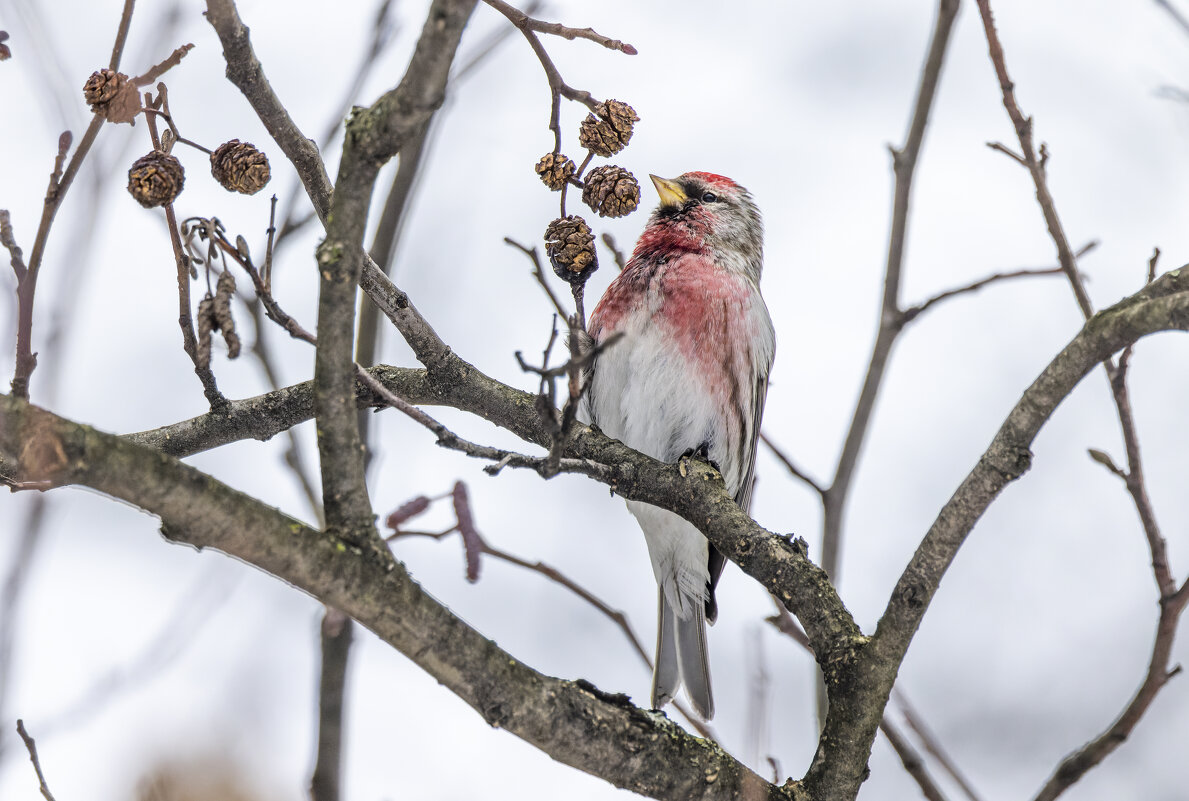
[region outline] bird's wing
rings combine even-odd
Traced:
[[[753,399],[752,419],[754,423],[750,432],[748,447],[746,451],[747,459],[743,467],[743,479],[734,499],[743,511],[750,513],[750,506],[755,478],[755,468],[758,444],[768,385],[768,375],[757,376]]]
[[[752,400],[754,423],[750,432],[748,447],[745,452],[747,460],[743,467],[743,479],[734,499],[744,512],[750,513],[749,509],[755,478],[755,466],[759,435],[768,386],[768,376],[764,374],[757,377]],[[706,602],[705,615],[707,621],[713,623],[717,617],[717,605],[714,591],[726,564],[726,557],[711,544],[709,548],[708,565],[710,580],[710,591]]]

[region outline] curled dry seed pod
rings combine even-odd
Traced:
[[[580,144],[597,155],[605,157],[611,156],[626,147],[633,134],[634,123],[640,119],[630,105],[616,100],[608,100],[597,105],[594,113],[588,115],[580,125],[579,136]]]
[[[601,216],[610,217],[619,217],[627,215],[638,207],[640,199],[640,189],[635,177],[628,171],[613,164],[596,168],[586,175],[582,198],[589,207]]]
[[[107,121],[115,123],[125,122],[131,124],[142,109],[138,86],[125,74],[105,68],[92,73],[83,87],[84,98],[94,113],[101,114]]]
[[[536,164],[535,169],[543,182],[552,191],[559,191],[576,172],[576,166],[572,160],[560,153],[548,153]]]
[[[213,311],[215,324],[222,334],[228,349],[228,359],[234,359],[238,357],[241,345],[240,340],[235,330],[235,324],[231,311],[231,301],[236,287],[234,278],[229,271],[224,270],[217,282]]]
[[[197,311],[198,347],[196,359],[197,366],[203,369],[208,369],[211,361],[211,332],[218,327],[215,321],[214,308],[215,300],[208,292],[199,303]]]
[[[143,207],[150,208],[165,205],[173,202],[183,189],[184,183],[184,169],[176,157],[159,151],[153,151],[134,162],[128,173],[128,191]]]
[[[559,277],[571,283],[583,283],[598,267],[593,235],[589,226],[582,217],[575,215],[556,219],[547,226],[545,234],[546,251],[554,271]]]
[[[248,195],[255,194],[269,182],[271,176],[269,164],[266,156],[252,144],[234,139],[219,146],[210,156],[212,176],[226,189]]]

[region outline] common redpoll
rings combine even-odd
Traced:
[[[669,462],[697,453],[717,466],[740,507],[747,511],[751,500],[758,434],[775,347],[773,326],[759,288],[762,266],[762,222],[750,193],[726,177],[693,171],[671,181],[651,176],[662,202],[652,215],[625,269],[610,285],[591,317],[588,333],[598,343],[619,332],[624,338],[597,355],[588,375],[586,410],[590,420],[606,434],[658,460]],[[641,502],[626,503],[644,531],[658,587],[658,632],[651,701],[654,709],[668,703],[682,686],[697,713],[708,720],[714,712],[707,656],[705,623],[716,620],[715,588],[726,560],[693,525],[675,514]]]

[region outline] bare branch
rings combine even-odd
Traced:
[[[943,301],[959,296],[975,292],[993,283],[1024,277],[1055,275],[1064,275],[1064,269],[1059,267],[1040,269],[1025,269],[1007,272],[996,273],[967,285],[940,293],[917,305],[904,309],[901,318],[901,322],[906,325],[931,307]]]
[[[649,672],[653,670],[652,661],[623,611],[616,609],[556,568],[544,562],[527,560],[493,546],[484,538],[477,536],[477,544],[481,553],[538,574],[570,591],[610,620],[620,629],[636,654],[644,664]],[[394,526],[394,533],[385,538],[390,542],[407,537],[428,537],[439,541],[460,529],[457,525],[445,531],[434,533],[400,530]],[[707,724],[691,712],[680,702],[675,702],[674,706],[703,737],[714,739],[713,731]],[[388,524],[393,525],[391,515]]]
[[[559,152],[561,147],[560,112],[560,97],[582,103],[593,112],[599,103],[588,91],[574,89],[565,82],[536,33],[546,27],[551,29],[544,32],[562,35],[568,38],[586,38],[630,55],[636,52],[634,48],[619,41],[602,37],[586,28],[588,33],[532,19],[517,9],[499,0],[483,0],[490,6],[502,14],[523,33],[540,62],[546,75],[551,95],[551,113],[548,127],[555,135],[555,152]],[[564,216],[564,197],[563,193],[563,212]]]
[[[346,678],[354,625],[351,619],[342,612],[332,607],[327,607],[320,628],[321,661],[319,674],[318,747],[315,765],[311,780],[310,793],[312,801],[339,801],[342,783],[340,777],[343,737],[343,713]]]
[[[118,71],[130,26],[135,0],[125,0],[109,64],[109,68],[113,71]]]
[[[40,764],[34,740],[27,732],[21,719],[18,719],[16,727],[18,733],[24,742],[35,770],[39,783],[40,792],[47,801],[55,801],[54,797],[48,787]]]
[[[970,801],[981,801],[968,780],[941,746],[940,741],[927,726],[903,692],[896,689],[893,694],[906,722],[920,740],[928,753],[934,757],[943,768],[959,786]]]
[[[518,28],[559,36],[571,41],[578,38],[589,40],[609,49],[619,51],[629,55],[636,55],[638,51],[631,45],[599,34],[589,27],[581,29],[572,28],[556,23],[549,23],[530,17],[523,12],[499,0],[483,0],[489,5],[502,13]]]
[[[623,251],[619,248],[613,235],[605,232],[601,235],[601,240],[605,246],[611,251],[614,261],[619,271],[622,271],[626,265],[626,261]]]
[[[889,743],[895,751],[907,773],[916,781],[927,801],[946,801],[945,797],[930,775],[920,756],[895,725],[885,716],[880,724],[880,729]]]
[[[760,438],[764,445],[768,447],[773,454],[786,468],[793,477],[801,481],[819,494],[824,499],[827,491],[819,483],[795,465],[787,454],[776,445],[765,433],[761,432]]]
[[[1009,154],[1029,170],[1036,188],[1036,195],[1049,231],[1057,249],[1058,261],[1067,276],[1080,308],[1087,319],[1093,314],[1093,307],[1076,266],[1076,259],[1056,211],[1053,198],[1048,188],[1044,168],[1047,152],[1038,158],[1033,142],[1032,119],[1023,114],[1015,98],[1014,85],[1008,74],[1003,50],[994,26],[989,0],[977,0],[989,48],[990,56],[999,80],[1004,105],[1016,131],[1021,150],[1018,156],[1002,146],[995,148]]]
[[[825,506],[823,526],[822,567],[836,582],[839,576],[844,514],[851,484],[894,342],[900,330],[896,323],[900,315],[899,296],[914,172],[923,143],[959,4],[957,0],[940,0],[928,52],[922,69],[914,108],[904,146],[892,150],[895,187],[879,329],[862,387],[831,484],[824,494]]]
[[[9,211],[5,209],[0,209],[0,242],[9,252],[11,265],[16,276],[18,284],[22,281],[27,273],[27,267],[23,259],[23,252],[15,240]]]
[[[1037,801],[1052,801],[1117,748],[1137,724],[1171,674],[1168,668],[1177,622],[1185,605],[1185,598],[1176,590],[1176,583],[1168,564],[1166,543],[1159,530],[1145,485],[1138,437],[1134,423],[1126,380],[1130,351],[1128,346],[1116,366],[1109,353],[1102,362],[1109,379],[1127,455],[1127,468],[1125,472],[1116,467],[1109,458],[1098,460],[1122,477],[1135,506],[1149,547],[1154,578],[1161,602],[1159,623],[1147,674],[1136,694],[1117,720],[1099,737],[1065,759],[1037,796]],[[1032,145],[1032,119],[1024,117],[1015,99],[1014,86],[1008,76],[1003,49],[997,34],[988,0],[977,0],[992,61],[999,79],[1005,108],[1016,129],[1025,163],[1033,179],[1037,198],[1061,263],[1083,313],[1089,321],[1093,311],[1046,181],[1045,166],[1048,156],[1047,148],[1042,144],[1038,160]],[[1148,263],[1149,285],[1141,294],[1158,285],[1154,278],[1157,251]]]

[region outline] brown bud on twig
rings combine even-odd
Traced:
[[[184,169],[176,157],[159,151],[153,151],[134,162],[128,173],[128,191],[143,207],[150,208],[165,205],[173,202],[183,189],[184,183]]]
[[[556,219],[547,226],[544,238],[546,245],[546,251],[555,273],[564,280],[572,283],[583,283],[598,267],[593,234],[589,226],[582,217],[575,215]]]
[[[385,525],[397,532],[402,524],[426,511],[430,504],[430,499],[424,495],[419,495],[404,503],[388,515],[385,521]]]
[[[582,199],[589,207],[601,216],[608,217],[619,217],[627,215],[638,207],[640,199],[640,189],[635,177],[628,171],[613,164],[592,169],[586,176]]]
[[[605,157],[611,156],[626,147],[633,134],[634,123],[640,119],[630,105],[616,100],[608,100],[595,106],[595,113],[589,114],[580,126],[579,137],[580,144],[597,155]]]
[[[553,191],[559,191],[576,172],[576,166],[573,161],[566,156],[558,153],[549,153],[542,157],[535,167],[536,172],[547,187]]]
[[[269,164],[266,156],[252,144],[234,139],[219,146],[210,156],[212,176],[226,189],[248,195],[255,194],[269,182],[271,176]]]
[[[466,485],[459,480],[454,486],[452,492],[452,498],[457,520],[457,527],[463,540],[466,562],[466,576],[468,581],[473,583],[478,580],[480,572],[480,556],[483,546],[482,540],[476,528],[470,507],[468,494]]]

